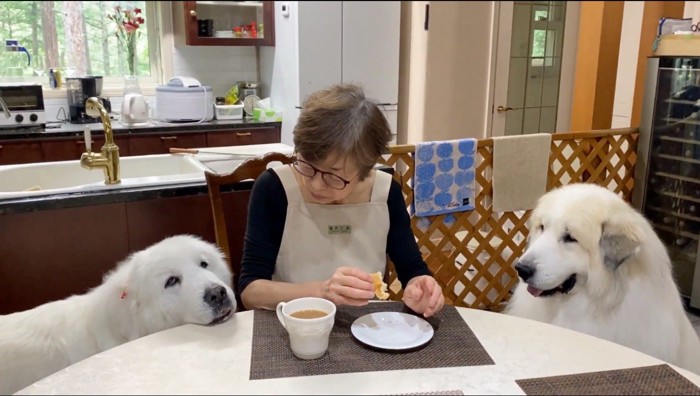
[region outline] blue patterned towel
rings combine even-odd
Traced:
[[[414,196],[416,216],[426,216],[457,212],[474,209],[475,167],[475,159],[477,140],[472,138],[455,140],[417,143],[416,147]]]

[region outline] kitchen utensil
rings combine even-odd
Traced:
[[[420,317],[400,312],[375,312],[363,316],[355,320],[352,324],[350,329],[353,336],[359,341],[365,344],[376,348],[388,350],[400,350],[416,348],[425,344],[431,340],[434,334],[434,329],[426,320]]]
[[[244,157],[246,158],[251,157],[255,157],[258,155],[256,154],[230,153],[223,152],[205,151],[196,149],[178,148],[169,148],[170,153],[179,154],[209,154],[224,155],[236,157]]]
[[[148,121],[148,105],[144,96],[139,93],[129,93],[124,95],[121,109],[122,123],[129,125],[132,125],[144,123]]]
[[[176,76],[169,79],[166,85],[157,85],[156,90],[155,104],[157,117],[160,121],[169,122],[193,122],[208,121],[214,119],[214,94],[211,86],[204,86],[195,78],[183,76]]]
[[[250,95],[246,96],[243,102],[245,114],[249,116],[253,117],[254,108],[258,107],[257,105],[260,100],[261,99],[257,96],[253,95]]]

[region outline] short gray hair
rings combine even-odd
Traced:
[[[302,111],[294,130],[294,148],[304,158],[313,162],[326,160],[330,156],[349,159],[355,162],[359,169],[359,180],[365,179],[376,164],[379,157],[387,151],[387,145],[391,138],[391,131],[386,119],[375,102],[365,97],[363,90],[359,86],[351,84],[340,84],[315,92],[304,102]]]

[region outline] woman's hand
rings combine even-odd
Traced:
[[[327,299],[338,305],[345,305],[362,306],[368,304],[369,300],[375,296],[371,276],[367,273],[359,269],[351,267],[339,267],[330,279],[322,282],[322,296]]]
[[[441,287],[433,277],[426,275],[422,275],[413,278],[409,281],[403,294],[403,300],[406,305],[415,312],[423,314],[424,317],[428,317],[440,311],[444,304],[444,298]]]

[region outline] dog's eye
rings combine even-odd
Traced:
[[[563,241],[566,243],[578,242],[577,241],[576,239],[572,237],[570,233],[566,233],[563,238]]]
[[[165,288],[167,288],[175,285],[179,283],[180,283],[180,278],[175,276],[172,276],[168,278],[165,284]]]
[[[201,260],[200,265],[202,268],[206,268],[208,267],[208,263],[204,261],[202,261]]]
[[[543,224],[540,224],[537,228],[541,233],[544,229],[544,228]]]

